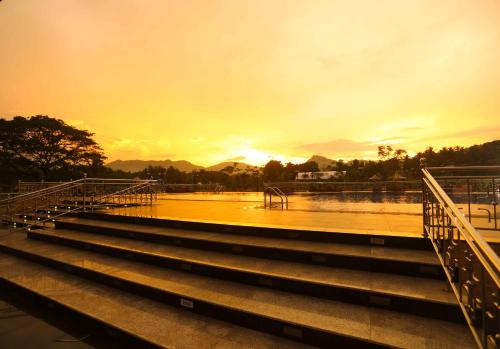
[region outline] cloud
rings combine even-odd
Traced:
[[[479,127],[460,131],[452,133],[442,136],[444,138],[453,138],[460,137],[460,138],[467,137],[489,137],[497,139],[500,137],[500,126],[494,125],[489,126]]]
[[[423,127],[405,127],[407,128],[403,128],[402,127],[401,132],[406,132],[410,133],[423,131],[426,129]]]
[[[357,49],[352,49],[338,53],[320,57],[318,58],[321,64],[326,68],[338,67],[341,64],[351,62],[356,59],[365,62],[379,63],[381,59],[385,60],[396,52],[411,49],[411,47],[424,41],[428,41],[436,36],[437,33],[445,32],[448,27],[460,19],[459,14],[450,14],[444,18],[435,20],[410,32],[399,34],[387,40],[377,43],[368,45]]]
[[[103,146],[110,160],[118,159],[125,160],[139,159],[150,160],[162,160],[171,158],[176,155],[170,152],[169,153],[170,144],[160,140],[148,140],[140,139],[120,138],[108,143],[104,143]]]
[[[316,143],[306,144],[296,147],[296,149],[315,153],[320,154],[326,154],[349,153],[356,153],[365,151],[372,150],[376,147],[372,142],[368,142],[364,141],[363,142],[353,141],[345,139],[336,139],[331,141]]]
[[[174,153],[158,153],[157,155],[153,155],[153,157],[157,158],[170,159],[174,158],[177,155]]]
[[[246,159],[246,157],[244,156],[235,156],[237,157],[230,158],[225,161],[242,161]]]
[[[420,147],[422,148],[432,144],[435,145],[436,137],[441,141],[439,146],[448,146],[452,145],[451,142],[455,143],[454,145],[462,144],[464,146],[472,144],[471,142],[486,142],[500,139],[500,126],[494,125],[489,126],[485,126],[472,128],[454,132],[432,136],[422,137],[417,139],[413,142],[423,146]]]
[[[388,137],[383,139],[381,139],[375,142],[374,143],[378,145],[382,144],[386,145],[385,144],[391,145],[400,144],[405,142],[409,140],[409,138],[407,137],[396,136],[392,137]]]

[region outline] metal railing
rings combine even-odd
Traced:
[[[106,207],[132,205],[148,205],[156,201],[157,196],[155,188],[157,181],[153,180],[143,180],[88,178],[51,185],[35,191],[22,194],[0,201],[0,220],[5,222],[20,223],[24,225],[35,224],[48,221],[58,216],[79,210],[92,210]]]
[[[37,191],[62,184],[67,183],[67,182],[61,181],[57,182],[51,181],[23,181],[19,180],[17,186],[18,195],[19,194],[23,194]],[[69,182],[73,182],[73,180],[69,181]]]
[[[198,183],[194,184],[183,184],[165,183],[159,182],[157,185],[158,193],[178,193],[201,192],[210,192],[219,193],[224,192],[225,189],[223,185],[217,183],[209,184],[202,184]]]
[[[0,201],[2,200],[11,198],[16,196],[20,194],[21,193],[15,192],[0,192]]]
[[[476,341],[481,348],[500,348],[500,279],[499,275],[500,265],[500,259],[494,250],[481,234],[472,226],[470,215],[468,217],[459,209],[439,183],[437,179],[431,175],[430,171],[444,171],[446,168],[422,168],[423,217],[424,235],[429,238],[443,267],[451,288],[455,295]],[[447,170],[456,170],[461,168],[447,168]],[[474,170],[486,170],[485,168],[477,168]],[[488,170],[493,170],[490,166]]]
[[[105,195],[94,201],[87,208],[92,211],[95,209],[101,208],[122,207],[126,207],[131,203],[134,205],[142,205],[137,203],[137,194],[142,195],[144,190],[148,190],[145,194],[150,196],[150,201],[146,204],[153,204],[153,195],[149,190],[153,184],[151,183],[140,183],[130,187]],[[31,223],[27,223],[25,218],[23,223],[25,223],[21,229],[26,229],[29,231],[34,225],[41,226],[45,225],[45,223],[50,221],[53,222],[58,218],[67,214],[86,210],[81,206],[68,206],[67,209],[63,208],[52,212],[49,210],[44,212],[36,217]],[[132,202],[127,200],[131,195],[136,198]],[[156,193],[154,197],[156,201]]]
[[[500,199],[500,166],[470,166],[468,167],[427,167],[428,171],[435,173],[434,177],[440,185],[456,204],[460,203],[459,207],[465,214],[467,218],[476,229],[491,230],[500,230],[498,207]]]
[[[326,181],[316,181],[294,181],[265,183],[266,186],[278,187],[288,193],[295,192],[359,192],[397,192],[420,191],[420,181],[416,180],[386,181],[374,181],[364,182],[360,181],[354,182]]]
[[[51,203],[62,205],[61,198],[73,198],[80,189],[83,183],[84,179],[80,179],[72,182],[59,183],[58,185],[48,188],[48,187],[32,192],[22,194],[6,199],[0,201],[0,217],[3,221],[14,222],[18,217],[21,214],[25,216],[36,213],[40,209],[44,208]]]
[[[264,208],[268,207],[267,206],[267,196],[269,196],[269,208],[272,208],[272,198],[273,194],[281,199],[281,208],[282,210],[286,208],[288,211],[288,196],[278,187],[265,187],[264,190]]]

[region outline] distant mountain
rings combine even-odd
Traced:
[[[313,155],[310,159],[306,160],[309,162],[313,161],[317,163],[319,167],[322,171],[326,170],[328,166],[331,166],[336,164],[336,161],[319,155]]]
[[[204,167],[192,164],[188,161],[182,160],[177,161],[167,160],[115,160],[105,165],[114,170],[120,170],[128,172],[136,172],[141,171],[150,166],[160,166],[166,168],[171,166],[181,171],[187,172],[191,172],[200,169]]]
[[[231,161],[226,161],[207,167],[199,166],[185,160],[171,161],[173,160],[115,160],[105,165],[114,170],[121,170],[127,172],[138,172],[143,170],[149,166],[158,166],[166,168],[171,166],[183,172],[190,172],[203,169],[207,171],[220,171],[228,168],[228,172],[234,174],[255,170],[261,170],[261,167],[248,164],[243,162]],[[335,165],[336,161],[319,155],[314,155],[307,161],[315,161],[321,170],[325,170],[329,165]]]
[[[233,168],[231,173],[239,173],[255,169],[258,170],[259,168],[258,166],[254,166],[241,162],[225,161],[227,162],[222,162],[212,166],[205,168],[205,170],[210,171],[220,171],[226,168],[231,167]]]

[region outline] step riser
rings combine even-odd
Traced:
[[[277,238],[312,241],[369,245],[378,245],[381,241],[377,239],[383,239],[383,245],[389,247],[405,248],[423,250],[432,250],[432,247],[428,239],[406,237],[365,234],[341,233],[307,230],[252,226],[238,225],[219,223],[201,222],[181,220],[114,215],[95,212],[80,212],[77,216],[83,218],[131,224],[137,224],[161,227],[214,232],[248,236],[249,235],[273,238]]]
[[[300,280],[295,280],[274,276],[231,269],[199,263],[187,262],[181,259],[170,258],[122,248],[84,242],[67,238],[43,234],[43,232],[30,232],[27,237],[31,238],[97,252],[116,257],[123,258],[168,268],[226,280],[269,288],[350,303],[373,306],[444,320],[462,323],[463,317],[458,306],[435,303],[378,293],[373,291],[323,285]]]
[[[80,331],[84,330],[90,332],[89,343],[108,348],[131,349],[137,348],[154,349],[160,349],[162,347],[133,335],[92,317],[88,316],[54,300],[33,291],[4,278],[0,278],[0,294],[7,299],[16,303],[27,309],[35,315],[51,323],[55,321],[55,325],[64,323],[78,324]]]
[[[445,276],[441,268],[437,265],[430,265],[410,262],[386,260],[373,258],[319,253],[245,245],[196,239],[143,232],[136,232],[107,227],[97,227],[74,222],[66,222],[62,221],[56,223],[56,228],[75,230],[92,233],[104,234],[117,237],[184,247],[241,255],[319,265],[330,266],[376,272],[391,273],[401,275],[421,277],[444,280]]]
[[[58,261],[6,246],[0,244],[0,251],[20,257],[97,282],[174,306],[203,315],[249,328],[294,340],[307,344],[324,348],[341,347],[372,348],[385,348],[385,346],[312,328],[298,325],[277,319],[273,319],[258,315],[192,298],[187,298],[182,295],[116,277],[103,273]]]

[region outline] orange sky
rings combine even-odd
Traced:
[[[469,145],[500,138],[500,0],[433,1],[319,1],[244,1],[36,0],[5,0],[0,2],[0,116],[47,114],[92,131],[110,159],[186,159],[203,166],[232,158],[260,165],[272,158],[300,161],[316,153],[335,158],[375,157],[377,144],[390,144],[415,152],[428,146]]]

